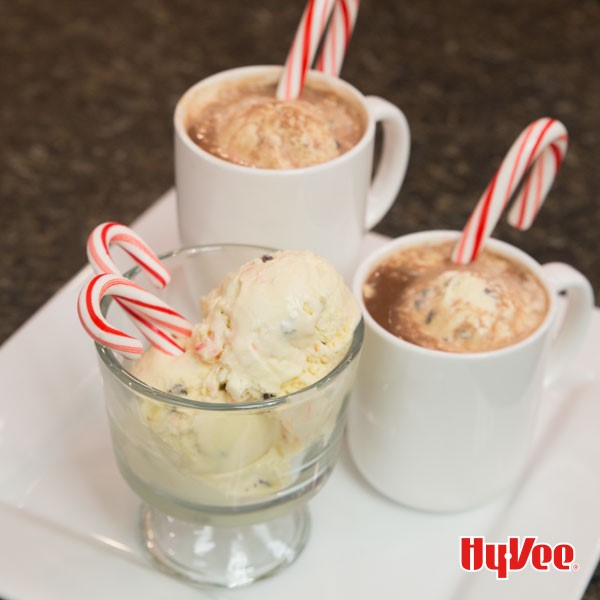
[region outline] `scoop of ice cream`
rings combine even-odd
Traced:
[[[197,332],[197,352],[204,361],[217,365],[220,370],[219,380],[223,382],[228,393],[238,402],[283,395],[299,390],[317,381],[334,368],[348,350],[360,315],[357,303],[341,277],[329,263],[312,252],[284,251],[256,259],[245,265],[237,272],[228,275],[219,287],[203,299],[202,306],[205,317]]]
[[[271,169],[287,169],[298,168],[321,163],[336,157],[340,154],[338,145],[325,117],[318,108],[302,100],[284,101],[268,98],[253,97],[227,108],[224,114],[220,116],[221,125],[217,141],[222,156],[231,161],[239,164]]]
[[[227,394],[220,390],[214,367],[202,360],[194,350],[192,339],[179,340],[187,352],[177,357],[168,355],[151,346],[132,366],[131,372],[139,379],[151,386],[168,393],[195,400],[217,402],[227,402]]]
[[[208,411],[199,411],[182,407],[173,410],[159,402],[146,400],[139,404],[144,421],[167,447],[171,451],[175,463],[189,471],[199,474],[210,474],[237,471],[258,460],[266,454],[279,436],[279,425],[276,420],[265,415],[251,414],[236,414]]]
[[[271,447],[279,434],[279,425],[275,420],[262,415],[235,415],[209,411],[202,412],[184,407],[175,408],[163,402],[144,399],[138,405],[143,421],[153,430],[172,453],[174,460],[179,466],[196,473],[208,474],[239,469],[261,458]],[[218,381],[219,372],[215,366],[201,360],[193,347],[192,339],[181,340],[187,352],[177,357],[170,356],[151,346],[132,366],[132,372],[137,378],[158,389],[185,398],[207,402],[230,402],[231,398]]]
[[[515,330],[519,331],[520,312],[512,297],[501,284],[484,274],[462,270],[448,270],[434,277],[421,279],[406,290],[399,311],[398,319],[410,319],[410,326],[417,335],[437,340],[442,349],[448,350],[476,352],[490,346],[490,341],[499,346],[515,337]]]

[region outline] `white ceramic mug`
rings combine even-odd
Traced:
[[[253,244],[290,249],[310,249],[330,260],[341,273],[348,277],[353,272],[364,233],[379,222],[393,204],[404,178],[409,156],[410,134],[406,118],[397,107],[379,97],[365,97],[351,85],[337,78],[311,71],[307,81],[332,89],[364,112],[365,133],[356,145],[339,157],[321,164],[297,169],[275,170],[248,167],[230,163],[203,150],[192,141],[186,131],[185,120],[190,106],[200,101],[223,83],[259,77],[267,81],[277,81],[282,67],[268,66],[253,66],[234,69],[211,76],[189,89],[178,102],[175,112],[175,174],[180,237],[184,245],[231,242]],[[383,150],[376,172],[372,177],[375,130],[376,123],[381,123],[383,132]]]
[[[427,349],[399,339],[376,322],[366,309],[362,297],[363,284],[376,265],[401,248],[459,238],[458,232],[432,231],[407,235],[390,242],[362,262],[355,275],[354,290],[361,302],[366,326],[363,354],[349,412],[348,439],[351,453],[359,470],[376,489],[397,502],[419,509],[435,511],[461,510],[484,503],[516,483],[527,462],[537,404],[544,386],[560,374],[584,338],[593,310],[593,290],[585,277],[570,266],[560,263],[541,265],[521,250],[497,240],[489,240],[489,248],[528,267],[543,284],[550,300],[548,313],[539,327],[527,338],[510,346],[487,352],[464,354]],[[566,291],[566,309],[560,321],[556,296]]]

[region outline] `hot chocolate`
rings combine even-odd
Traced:
[[[485,250],[470,265],[456,265],[450,260],[455,241],[431,245],[427,244],[401,249],[381,262],[370,274],[363,287],[363,296],[366,308],[378,323],[397,337],[426,348],[451,352],[483,352],[511,345],[527,337],[539,327],[547,314],[549,302],[545,288],[533,273],[523,265],[498,253]]]
[[[187,116],[185,126],[189,136],[198,146],[216,156],[233,163],[251,167],[270,169],[290,169],[306,167],[328,161],[346,152],[360,140],[365,131],[366,121],[361,108],[328,88],[306,85],[300,99],[284,101],[276,99],[276,82],[266,82],[262,80],[245,80],[221,85],[210,98],[191,104]]]

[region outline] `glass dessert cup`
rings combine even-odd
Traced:
[[[131,363],[99,344],[97,348],[114,451],[120,471],[132,490],[142,499],[140,525],[143,544],[153,559],[163,570],[196,583],[228,587],[240,586],[270,575],[294,561],[305,546],[311,528],[306,503],[325,483],[337,459],[344,428],[349,394],[353,382],[364,333],[362,318],[345,356],[329,374],[308,387],[285,396],[244,403],[198,402],[148,386],[130,373]],[[173,280],[164,290],[155,291],[137,266],[125,275],[154,293],[184,315],[199,320],[199,299],[218,285],[223,277],[243,264],[272,250],[254,246],[224,245],[182,249],[161,257]],[[135,336],[140,336],[109,296],[102,301],[102,309],[111,324]]]

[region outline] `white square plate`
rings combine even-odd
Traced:
[[[77,292],[92,272],[86,267],[0,348],[0,597],[28,600],[58,598],[141,598],[284,599],[328,598],[345,600],[371,598],[468,599],[517,598],[579,599],[600,557],[600,435],[600,387],[597,358],[600,354],[600,311],[595,310],[587,343],[562,385],[548,392],[542,402],[533,458],[526,479],[515,493],[481,509],[453,515],[435,515],[408,510],[382,498],[363,481],[345,452],[324,490],[310,503],[313,525],[308,547],[294,565],[271,579],[234,591],[197,590],[158,572],[145,557],[137,538],[138,500],[121,479],[113,460],[93,346],[78,323],[75,308]],[[459,566],[459,537],[484,534],[489,541],[505,541],[508,536],[537,535],[540,541],[551,544],[566,542],[574,544],[579,571],[566,572],[525,570],[511,574],[509,581],[497,581],[491,572],[464,573]],[[159,253],[177,247],[174,195],[171,191],[146,212],[133,226]],[[386,239],[370,233],[365,242],[365,254]]]

